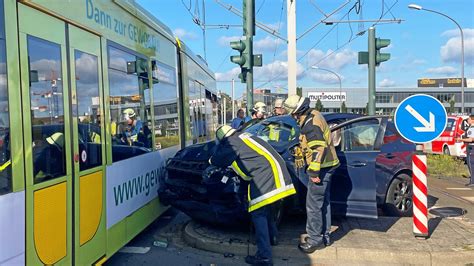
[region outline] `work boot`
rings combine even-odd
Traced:
[[[321,241],[315,244],[314,245],[307,242],[305,243],[300,243],[298,246],[299,249],[303,252],[308,254],[312,253],[317,250],[320,250],[325,248],[325,243],[324,245],[323,241]]]
[[[245,258],[245,262],[248,264],[253,265],[270,266],[274,265],[273,264],[271,259],[269,258],[265,258],[257,256],[252,256],[250,255]]]
[[[323,234],[323,240],[324,244],[326,247],[331,245],[332,243],[330,237],[330,235],[329,234],[325,234],[324,236]]]

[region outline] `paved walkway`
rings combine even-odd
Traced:
[[[452,265],[462,265],[474,263],[474,226],[464,221],[455,219],[442,219],[438,217],[431,217],[429,224],[431,234],[429,239],[424,240],[416,239],[412,233],[412,218],[382,217],[376,220],[356,218],[340,218],[333,221],[332,238],[335,242],[332,246],[309,255],[301,253],[297,248],[301,233],[304,232],[304,217],[289,217],[282,225],[280,229],[280,245],[274,247],[274,255],[276,264],[283,262],[288,259],[297,259],[305,264],[381,264]],[[213,228],[191,221],[184,228],[183,237],[189,245],[201,249],[224,254],[243,256],[247,254],[247,240],[249,236],[248,232],[226,230]],[[251,243],[250,248],[251,255],[255,252],[255,246]]]

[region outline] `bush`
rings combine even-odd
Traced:
[[[428,171],[428,175],[434,177],[465,177],[469,176],[469,172],[467,166],[464,161],[464,159],[459,159],[459,158],[447,155],[438,155],[428,154],[427,157]]]

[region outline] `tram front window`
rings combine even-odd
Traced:
[[[0,1],[1,6],[0,9],[0,195],[8,193],[12,191],[11,161],[10,146],[10,136],[9,131],[10,127],[9,122],[9,108],[8,101],[7,80],[6,53],[4,30],[3,1]]]
[[[77,102],[79,124],[78,128],[79,132],[79,151],[81,155],[80,166],[81,171],[95,167],[102,164],[101,140],[101,116],[99,94],[98,60],[97,56],[75,50],[75,57],[76,82]]]
[[[61,61],[61,50],[60,45],[31,36],[28,36],[29,69],[30,77],[30,98],[33,150],[33,170],[34,182],[37,183],[54,178],[60,177],[66,174],[65,160],[64,137],[64,115]]]
[[[146,111],[145,94],[149,93],[148,86],[149,82],[148,79],[147,60],[113,46],[109,46],[108,52],[109,56],[110,111],[111,115],[111,132],[113,145],[112,150],[112,157],[114,162],[140,155],[151,151],[152,139],[148,116]]]

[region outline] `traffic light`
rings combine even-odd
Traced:
[[[230,60],[241,67],[241,73],[238,78],[240,78],[242,83],[246,83],[246,75],[250,68],[251,70],[251,61],[249,55],[249,49],[251,45],[248,38],[244,40],[234,41],[230,42],[230,45],[232,49],[239,51],[240,55],[236,55],[230,56]]]
[[[390,53],[381,53],[380,50],[381,49],[386,47],[390,45],[391,42],[390,39],[385,39],[377,38],[375,39],[376,57],[375,59],[377,67],[381,62],[382,62],[388,61],[390,58]]]

